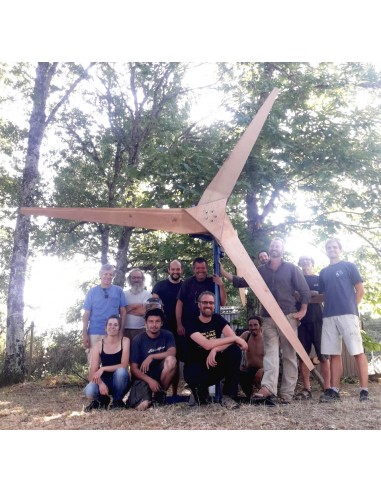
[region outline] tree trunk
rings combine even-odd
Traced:
[[[98,228],[101,238],[101,264],[103,265],[108,263],[109,243],[110,227],[111,226],[107,225],[100,224]]]
[[[10,384],[22,382],[25,376],[25,351],[23,310],[24,312],[24,296],[25,274],[27,265],[30,227],[30,217],[18,214],[14,236],[14,246],[11,260],[10,277],[8,290],[6,354],[3,371],[0,377],[0,384]],[[38,167],[41,144],[46,124],[46,117],[45,110],[51,79],[56,69],[57,64],[39,63],[37,67],[33,97],[33,108],[30,123],[27,152],[21,191],[21,206],[29,207],[33,205],[39,178]]]
[[[0,376],[0,386],[24,381],[25,375],[24,307],[24,297],[25,275],[27,266],[30,228],[30,217],[18,213],[14,236],[14,243],[11,261],[9,286],[8,287],[6,352],[3,370]],[[34,89],[32,97],[33,105],[29,126],[28,143],[20,197],[20,206],[29,207],[35,205],[38,188],[39,175],[38,168],[41,145],[46,126],[52,122],[57,112],[77,86],[87,75],[90,67],[94,65],[94,62],[90,63],[89,67],[83,71],[69,87],[63,96],[53,108],[47,118],[46,113],[47,100],[50,92],[51,80],[57,69],[58,62],[50,63],[42,62],[37,65]]]
[[[130,240],[132,233],[133,229],[126,227],[122,227],[118,245],[118,250],[116,260],[116,274],[114,280],[114,284],[118,285],[124,289],[127,269],[128,263],[127,258],[127,254],[129,247]]]

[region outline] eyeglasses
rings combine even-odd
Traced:
[[[213,301],[200,301],[201,304],[206,305],[213,305],[216,303]]]
[[[102,289],[104,293],[104,298],[106,299],[110,298],[109,297],[107,290],[104,288],[102,288]]]

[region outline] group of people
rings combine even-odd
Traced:
[[[247,287],[245,279],[229,273],[220,265],[220,276],[209,274],[206,260],[200,257],[193,260],[193,276],[182,280],[182,263],[176,259],[169,264],[167,279],[157,283],[149,293],[144,287],[144,273],[135,267],[127,277],[129,289],[125,291],[112,284],[115,268],[111,265],[103,265],[100,272],[100,284],[89,290],[84,303],[83,328],[83,343],[89,354],[89,383],[83,392],[90,401],[84,411],[99,408],[133,408],[144,411],[152,405],[165,403],[167,391],[172,384],[172,395],[177,396],[181,363],[185,382],[191,391],[193,404],[202,405],[211,403],[210,386],[223,384],[219,402],[229,409],[239,408],[239,387],[251,403],[289,404],[293,399],[311,399],[310,370],[297,356],[293,347],[263,307],[260,314],[249,318],[247,331],[238,337],[224,317],[215,312],[216,293],[222,306],[226,305],[227,297],[222,277],[233,283],[236,288]],[[343,339],[349,353],[355,357],[360,385],[360,401],[368,400],[368,364],[363,348],[357,307],[364,294],[363,282],[355,264],[341,260],[342,247],[338,239],[329,239],[325,245],[330,264],[317,275],[313,273],[314,259],[302,255],[297,266],[283,260],[284,244],[279,237],[271,241],[268,251],[258,253],[258,270],[308,354],[314,346],[325,388],[320,403],[340,400],[340,378],[342,374],[341,345]],[[295,394],[299,371],[303,386],[301,391]]]

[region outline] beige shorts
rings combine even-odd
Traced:
[[[358,316],[351,314],[335,316],[323,318],[322,336],[321,343],[321,353],[325,355],[341,355],[342,351],[342,341],[344,340],[345,345],[349,354],[353,356],[364,352],[361,334],[360,324]]]
[[[90,345],[90,347],[86,349],[85,350],[85,351],[87,355],[88,364],[90,365],[90,361],[91,359],[90,354],[91,350],[96,344],[99,341],[105,336],[103,335],[89,335]]]

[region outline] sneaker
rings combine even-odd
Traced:
[[[206,405],[211,404],[212,400],[209,394],[208,387],[205,387],[199,386],[192,389],[192,396],[193,396],[192,400],[194,400],[194,404],[190,403],[189,402],[190,406],[201,405]]]
[[[312,399],[312,393],[310,389],[304,388],[301,391],[294,396],[294,400],[308,400]]]
[[[99,409],[106,410],[107,410],[110,403],[111,399],[109,396],[105,395],[101,395],[100,397],[99,395]]]
[[[126,408],[124,402],[121,400],[113,400],[113,401],[110,406],[110,410],[119,409],[124,409]]]
[[[319,402],[324,403],[332,402],[341,400],[340,399],[340,397],[339,393],[338,393],[331,388],[327,389],[326,389],[319,399]]]
[[[95,409],[98,409],[100,406],[100,402],[97,400],[93,400],[85,407],[84,408],[84,412],[88,413]]]
[[[153,396],[152,403],[157,406],[160,406],[165,405],[166,401],[166,392],[164,391],[159,391],[153,394]]]
[[[369,392],[366,390],[361,390],[360,393],[359,400],[361,401],[365,401],[369,400]]]
[[[221,405],[225,408],[229,410],[234,410],[240,408],[240,404],[231,397],[227,396],[223,396],[222,400],[221,401]]]

